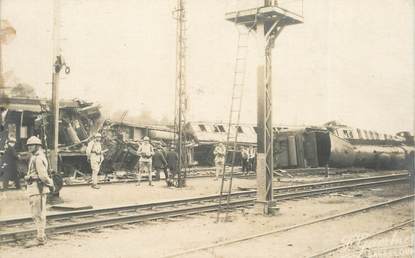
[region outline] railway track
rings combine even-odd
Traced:
[[[190,249],[167,255],[161,258],[167,258],[178,257],[204,251],[231,245],[259,238],[270,235],[282,234],[283,233],[300,228],[311,225],[325,222],[340,218],[349,216],[370,211],[371,210],[389,206],[400,202],[412,200],[414,197],[414,195],[407,195],[399,198],[383,202],[360,208],[355,209],[329,216],[312,220],[282,228],[275,229],[270,231],[259,233],[252,235],[244,236],[240,238],[223,241],[208,245]],[[350,244],[358,243],[360,241],[366,240],[401,227],[413,222],[415,220],[411,219],[393,226],[383,230],[376,232],[367,236],[363,238],[357,239]],[[333,252],[342,248],[346,246],[351,243],[343,244],[318,253],[308,257],[312,258],[322,257],[325,255]]]
[[[218,210],[219,194],[200,197],[142,204],[84,210],[51,214],[47,216],[47,224],[46,231],[48,235],[73,232],[117,225],[150,221],[151,220],[158,220],[203,213],[215,211]],[[381,176],[365,178],[352,179],[284,187],[274,188],[274,197],[276,201],[288,200],[297,198],[301,198],[323,194],[377,186],[396,183],[405,183],[408,179],[406,174],[398,174],[396,175]],[[18,218],[0,220],[0,243],[5,243],[19,241],[33,236],[36,232],[31,217],[22,217]],[[233,209],[252,206],[255,202],[256,190],[232,192],[230,206]]]
[[[186,178],[188,179],[211,178],[215,177],[215,172],[214,168],[210,167],[201,167],[203,168],[192,169]],[[287,169],[286,172],[290,175],[320,175],[325,173],[324,170],[326,168],[307,168],[303,169]],[[101,185],[115,184],[130,183],[135,183],[139,180],[132,178],[126,179],[121,179],[110,181],[102,180],[98,183]],[[241,172],[241,168],[237,168],[233,176],[237,178],[250,179],[255,178],[256,174],[253,172],[249,172],[248,174],[244,174]],[[64,187],[88,186],[92,183],[88,181],[82,182],[75,182],[67,183],[71,181],[66,179],[64,181]],[[349,169],[345,169],[331,168],[330,172],[340,173],[349,171],[355,173],[366,171],[365,169],[358,169],[354,171]],[[148,182],[148,176],[144,176],[141,178],[141,182]]]
[[[215,174],[214,170],[201,170],[203,171],[193,173],[189,175],[186,176],[186,179],[209,178],[214,178]],[[139,181],[136,179],[130,178],[128,179],[121,179],[113,181],[100,181],[99,184],[102,185],[117,184],[132,183],[136,183]],[[85,181],[87,182],[81,182],[69,183],[71,184],[66,183],[65,182],[64,187],[72,187],[83,186],[87,186],[91,185],[91,182]],[[140,181],[141,182],[148,182],[148,176],[143,176]],[[244,177],[240,172],[238,172],[233,175],[236,177]],[[250,175],[245,177],[253,177],[255,175],[253,174]],[[153,181],[155,181],[155,177],[153,175]],[[160,179],[163,180],[165,179]]]
[[[396,225],[391,226],[387,228],[368,235],[364,237],[356,239],[354,241],[336,246],[319,252],[312,255],[308,258],[314,258],[325,257],[325,256],[333,253],[344,248],[352,246],[358,244],[362,243],[362,242],[373,238],[386,233],[393,231],[397,229],[400,229],[406,226],[410,225],[414,223],[414,219],[410,219]]]

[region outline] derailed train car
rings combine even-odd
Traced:
[[[103,137],[103,148],[107,150],[104,155],[104,160],[100,171],[106,175],[115,171],[135,171],[138,161],[137,150],[143,137],[150,136],[154,145],[160,145],[169,146],[175,138],[173,129],[166,126],[156,126],[133,124],[104,120],[98,104],[77,99],[60,101],[59,124],[59,149],[58,168],[63,177],[74,177],[81,175],[89,174],[91,170],[85,151],[88,143],[96,132],[100,132]],[[20,174],[24,174],[27,169],[28,157],[26,141],[29,137],[35,135],[46,141],[47,147],[51,148],[51,143],[48,138],[51,134],[52,125],[51,102],[45,99],[22,97],[16,97],[0,96],[0,158],[5,146],[6,140],[10,137],[16,138],[16,150],[23,156],[18,165]],[[189,152],[189,160],[192,164],[192,145],[186,145]],[[46,137],[42,136],[44,132]]]
[[[100,106],[93,103],[76,99],[74,100],[64,100],[60,101],[59,133],[59,158],[58,160],[59,170],[69,174],[75,170],[86,171],[90,170],[85,153],[86,144],[94,133],[100,128],[101,120]],[[12,137],[16,138],[16,150],[21,153],[27,152],[26,141],[31,135],[39,136],[42,140],[47,139],[49,149],[51,142],[41,134],[44,132],[46,136],[51,135],[51,127],[52,121],[51,110],[51,102],[44,99],[20,97],[11,97],[1,96],[0,101],[1,116],[0,123],[0,151],[4,149],[5,143],[8,137]],[[24,173],[27,160],[21,160],[19,163],[19,170]]]
[[[281,131],[275,135],[274,147],[275,151],[275,162],[278,168],[293,168],[322,167],[326,166],[342,168],[347,167],[361,167],[375,169],[404,169],[407,165],[407,159],[410,152],[414,150],[414,146],[404,138],[397,135],[381,134],[377,132],[353,128],[332,122],[320,128],[316,127],[309,127],[298,130],[291,130]]]

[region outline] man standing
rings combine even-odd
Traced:
[[[248,163],[249,171],[253,171],[257,168],[254,168],[254,164],[255,154],[256,156],[253,146],[250,146],[248,150]]]
[[[144,143],[139,147],[137,152],[140,157],[139,163],[138,180],[137,185],[140,185],[141,177],[141,173],[144,171],[148,172],[149,184],[151,186],[153,186],[152,181],[152,156],[154,155],[154,151],[152,146],[149,141],[149,137],[145,136],[143,140],[144,140]]]
[[[86,151],[87,157],[90,163],[92,171],[92,183],[91,187],[95,189],[99,189],[98,182],[98,172],[99,174],[101,164],[104,159],[101,143],[101,141],[102,137],[100,133],[95,134],[95,135],[93,140],[89,142]]]
[[[164,166],[163,170],[166,177],[166,184],[168,180],[168,175],[169,175],[168,171],[167,156],[166,147],[163,145],[161,145],[160,148],[160,152],[166,161],[166,166]]]
[[[218,180],[219,176],[220,173],[224,174],[224,169],[223,171],[224,166],[226,150],[224,144],[221,142],[215,147],[214,152],[215,157],[216,175],[215,180]]]
[[[29,247],[39,245],[44,245],[46,241],[45,229],[46,225],[46,202],[47,186],[51,192],[54,192],[54,185],[52,180],[48,174],[48,161],[41,147],[41,140],[35,136],[31,136],[27,141],[28,150],[32,155],[29,162],[27,175],[25,177],[27,184],[27,191],[29,198],[29,202],[33,219],[35,223],[37,231],[37,239],[33,242],[28,242],[24,247]]]
[[[156,172],[156,180],[159,181],[160,179],[160,171],[163,170],[164,170],[166,183],[168,178],[167,172],[165,169],[167,166],[167,162],[161,150],[161,147],[158,147],[155,152],[152,158],[153,166]]]
[[[241,148],[241,152],[242,168],[242,173],[244,174],[248,174],[249,170],[248,169],[248,162],[249,156],[248,151],[243,145]]]
[[[20,189],[20,181],[18,175],[17,167],[18,155],[16,152],[15,147],[16,139],[12,137],[10,137],[7,142],[7,146],[2,159],[3,159],[4,174],[3,177],[3,189],[7,189],[9,186],[9,181],[14,181],[16,189]]]
[[[178,158],[179,160],[178,154],[175,150],[175,148],[173,144],[170,149],[167,153],[166,156],[169,172],[169,179],[167,183],[168,186],[173,186],[174,184],[174,178],[177,172],[177,168]]]

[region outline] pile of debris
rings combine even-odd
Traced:
[[[60,102],[59,145],[59,171],[64,171],[65,174],[72,172],[76,169],[81,170],[89,169],[85,155],[86,144],[95,132],[99,130],[102,124],[101,114],[99,105],[77,99],[72,100],[65,100]],[[51,102],[47,100],[36,98],[14,97],[0,96],[0,151],[4,149],[7,138],[12,137],[16,138],[16,150],[19,152],[27,152],[26,142],[28,138],[34,135],[46,140],[45,146],[51,147],[51,141],[43,135],[50,136],[52,131],[52,123]],[[20,168],[24,174],[26,161],[22,159]]]

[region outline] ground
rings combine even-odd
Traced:
[[[52,236],[46,246],[28,249],[24,249],[19,245],[7,245],[0,247],[0,258],[27,257],[33,258],[66,257],[161,257],[190,249],[285,227],[395,198],[408,194],[409,190],[406,184],[380,187],[375,189],[329,195],[279,203],[280,212],[274,217],[265,217],[255,213],[255,209],[238,210],[231,214],[232,222],[215,223],[216,214],[212,213],[173,220],[131,225],[78,233]],[[177,257],[306,257],[337,245],[354,237],[375,232],[411,218],[413,210],[411,202],[403,202],[398,204],[335,220],[303,227],[283,233],[274,234],[221,247],[184,255]],[[61,193],[66,202],[78,202],[81,195],[85,204],[91,203],[96,207],[146,202],[210,194],[216,193],[220,183],[207,178],[189,180],[187,189],[169,189],[163,186],[161,182],[152,187],[144,185],[137,187],[133,184],[121,185],[106,185],[97,191],[87,187],[67,188]],[[402,245],[409,246],[412,235],[411,226],[386,234],[380,235],[378,239],[387,239],[391,237],[402,239]],[[234,186],[255,187],[255,179],[237,179]],[[16,208],[22,209],[25,198],[21,192],[8,193],[21,205]],[[348,249],[339,251],[328,257],[341,257],[359,251]],[[11,208],[4,209],[2,204],[3,216],[8,217],[18,212]],[[318,178],[298,179],[294,182],[314,181]],[[278,184],[291,184],[290,179]],[[28,210],[24,210],[20,215],[26,214]],[[375,242],[378,238],[370,240]]]

